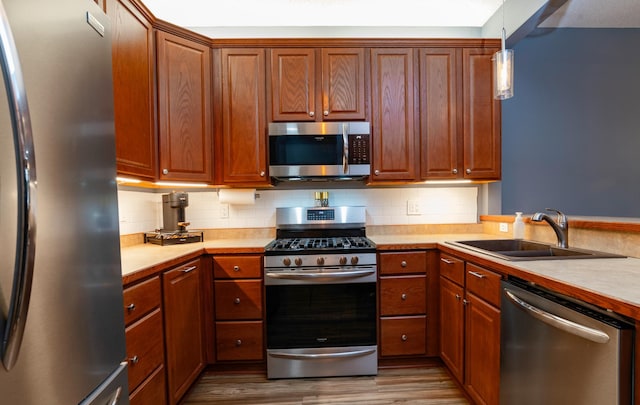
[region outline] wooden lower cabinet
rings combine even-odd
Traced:
[[[163,366],[160,366],[151,374],[147,380],[143,383],[134,391],[130,393],[130,405],[157,405],[166,403],[166,387],[165,370]]]
[[[177,404],[203,370],[205,366],[204,343],[204,318],[202,285],[201,278],[203,273],[200,258],[174,268],[163,273],[163,291],[165,314],[165,327],[169,404]]]
[[[128,363],[128,385],[131,404],[148,404],[161,405],[166,404],[165,375],[164,368],[165,359],[164,354],[163,319],[162,307],[161,284],[160,277],[156,276],[149,279],[125,287],[123,297],[125,320],[126,352]]]
[[[213,287],[215,310],[214,338],[215,342],[215,362],[249,361],[259,362],[264,360],[264,326],[262,264],[263,260],[261,255],[222,255],[213,257],[213,272],[214,278]]]
[[[455,378],[459,381],[476,404],[494,405],[499,403],[500,355],[500,281],[502,275],[442,253],[440,265],[440,356]]]
[[[388,358],[408,356],[417,357],[433,356],[437,354],[430,348],[434,346],[433,338],[429,334],[431,329],[436,330],[437,326],[429,323],[438,318],[432,316],[437,307],[437,301],[433,302],[432,296],[438,296],[430,282],[431,268],[430,259],[434,253],[421,250],[415,251],[392,251],[379,253],[379,306],[380,322],[379,345],[381,358]]]

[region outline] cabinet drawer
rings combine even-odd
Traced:
[[[500,287],[501,275],[470,263],[466,263],[466,287],[468,291],[483,299],[496,307],[500,308]]]
[[[440,275],[443,276],[460,285],[463,286],[465,278],[464,271],[465,265],[464,261],[445,254],[440,254],[440,262],[439,266],[440,270]]]
[[[125,324],[129,325],[151,311],[153,309],[160,306],[161,300],[161,289],[159,276],[124,289],[123,296]]]
[[[405,277],[380,278],[380,316],[397,315],[403,315],[426,314],[426,276],[409,276]]]
[[[165,371],[163,365],[153,372],[154,373],[142,383],[140,385],[130,396],[130,405],[162,405],[166,404],[166,390]]]
[[[380,274],[384,275],[391,274],[405,274],[426,273],[426,267],[427,259],[426,252],[389,252],[385,253],[380,253]]]
[[[262,284],[260,280],[218,280],[214,282],[215,288],[215,311],[217,320],[262,319]]]
[[[129,392],[133,392],[134,390],[150,373],[164,362],[163,332],[161,311],[157,309],[130,326],[126,328],[126,351],[128,362],[128,370]]]
[[[381,319],[381,356],[414,355],[425,354],[426,350],[426,316],[414,316],[412,317],[391,318]]]
[[[219,256],[213,258],[214,270],[214,275],[216,279],[225,278],[262,278],[262,256],[255,256]]]
[[[262,321],[250,321],[248,322],[216,322],[216,337],[217,359],[221,361],[252,360],[263,360],[263,325]]]

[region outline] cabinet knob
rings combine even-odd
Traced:
[[[329,115],[329,111],[327,110],[326,109],[323,113],[324,116],[328,116]]]
[[[240,267],[237,265],[236,264],[233,268],[234,272],[238,272],[240,271]]]
[[[259,177],[264,177],[266,173],[264,172],[266,171],[261,171],[259,175],[261,176]]]
[[[134,308],[136,307],[134,303],[132,303],[130,304],[126,307],[129,312],[131,312],[136,309]]]
[[[407,294],[405,293],[404,293],[402,295],[401,293],[401,298],[404,302],[407,298]]]
[[[129,359],[129,361],[130,363],[135,365],[136,364],[139,362],[139,359],[137,355],[134,355],[133,357]]]
[[[401,267],[405,268],[407,266],[407,262],[403,260],[401,263]]]
[[[312,111],[310,111],[309,114],[310,117],[314,117],[315,115],[316,114]]]
[[[458,170],[454,168],[452,171],[453,174],[457,174],[458,172]]]
[[[236,297],[234,300],[234,304],[236,304],[236,305],[240,304],[241,301],[239,297]]]
[[[242,345],[242,341],[241,339],[237,339],[235,343],[237,345],[235,346],[240,346]]]
[[[471,174],[472,170],[471,172],[471,169],[466,169],[466,174]]]
[[[455,295],[456,300],[460,300],[461,298],[462,297],[458,294]]]
[[[408,340],[408,336],[405,334],[404,333],[401,337],[402,342],[403,341],[407,341]]]
[[[169,174],[169,170],[165,168],[166,169],[162,169],[162,173],[165,175]]]
[[[378,176],[379,174],[380,176],[380,171],[376,169],[374,172],[374,175]]]
[[[469,303],[469,301],[465,299],[462,300],[463,304],[464,305],[468,305]]]

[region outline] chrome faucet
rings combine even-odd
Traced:
[[[568,248],[568,231],[569,225],[568,220],[565,214],[556,209],[546,208],[547,211],[551,211],[557,213],[557,219],[555,222],[548,214],[539,212],[534,214],[531,219],[536,222],[544,221],[548,222],[556,234],[557,238],[557,245],[562,248]]]

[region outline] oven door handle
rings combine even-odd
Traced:
[[[306,273],[275,272],[267,272],[266,277],[278,279],[301,280],[315,279],[322,278],[322,279],[333,278],[337,279],[350,278],[364,277],[375,274],[376,270],[374,267],[373,269],[349,271],[328,272]]]
[[[371,349],[366,349],[333,353],[302,354],[300,353],[274,352],[269,351],[268,355],[274,357],[299,360],[320,359],[346,358],[363,356],[372,354],[376,352],[376,348],[369,348]]]

